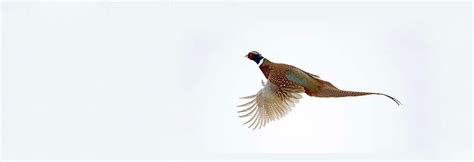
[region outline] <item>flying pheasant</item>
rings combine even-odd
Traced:
[[[345,97],[371,95],[382,95],[387,97],[394,101],[398,106],[402,103],[393,97],[382,93],[366,92],[362,92],[341,90],[329,82],[323,80],[318,76],[302,70],[294,66],[280,63],[274,63],[264,57],[256,51],[251,51],[246,56],[247,58],[254,61],[259,67],[263,74],[267,79],[266,85],[262,80],[263,88],[253,95],[245,97],[241,97],[241,99],[250,99],[250,101],[237,107],[248,107],[238,112],[244,114],[238,117],[245,118],[243,117],[251,118],[243,124],[250,124],[249,127],[254,129],[263,127],[269,122],[283,117],[287,114],[298,100],[302,98],[301,92],[309,96],[318,97]]]

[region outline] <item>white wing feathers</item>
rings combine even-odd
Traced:
[[[245,118],[251,118],[243,124],[247,124],[250,123],[249,127],[254,129],[263,127],[269,122],[284,117],[291,109],[302,97],[299,93],[305,92],[303,88],[281,88],[275,85],[268,81],[264,86],[262,81],[263,88],[254,95],[243,97],[240,99],[250,99],[252,100],[237,107],[248,107],[238,112],[244,114],[238,117]]]

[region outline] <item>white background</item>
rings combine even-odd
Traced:
[[[279,158],[326,159],[342,158],[375,159],[469,159],[471,150],[471,74],[471,5],[466,3],[216,3],[100,3],[7,3],[3,5],[2,96],[2,153],[4,159],[188,159]],[[242,57],[251,50],[256,50],[272,61],[288,63],[318,75],[342,89],[383,92],[398,98],[405,105],[398,107],[387,98],[378,96],[332,99],[305,97],[287,117],[271,123],[261,130],[252,131],[241,124],[245,121],[238,118],[236,105],[243,103],[238,97],[250,95],[258,91],[263,76],[254,63]]]

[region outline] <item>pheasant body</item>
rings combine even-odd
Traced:
[[[376,95],[382,95],[394,100],[398,105],[402,104],[398,100],[388,95],[381,93],[365,92],[361,92],[340,90],[329,82],[321,80],[319,76],[309,73],[291,65],[279,63],[274,63],[260,55],[257,51],[253,51],[246,55],[246,57],[256,62],[263,74],[267,78],[267,82],[265,85],[262,81],[263,88],[254,95],[241,98],[244,99],[253,99],[249,102],[238,106],[241,107],[247,106],[247,108],[238,112],[244,114],[239,117],[251,117],[245,124],[252,122],[248,127],[254,129],[263,127],[269,122],[281,118],[287,114],[298,100],[303,97],[299,93],[304,93],[309,96],[318,97],[346,97],[353,96]]]

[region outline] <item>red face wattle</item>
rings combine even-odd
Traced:
[[[254,58],[254,54],[250,53],[248,53],[247,56],[248,59],[253,60]]]

